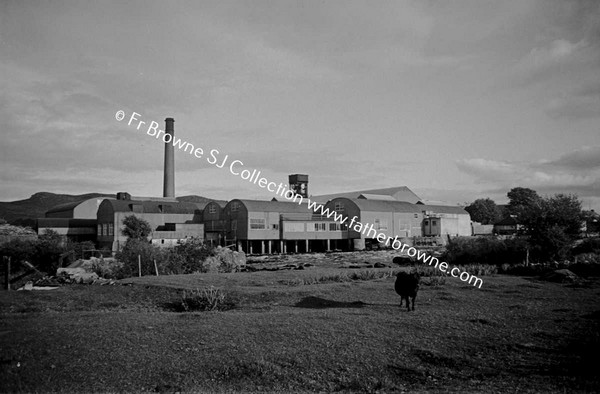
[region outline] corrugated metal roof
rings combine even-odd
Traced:
[[[356,198],[361,199],[377,200],[392,201],[398,201],[393,196],[389,195],[381,195],[375,194],[363,193]]]
[[[194,203],[180,202],[151,201],[145,200],[146,201],[123,200],[105,200],[101,205],[109,204],[114,212],[132,212],[131,205],[142,206],[141,212],[135,212],[138,213],[161,213],[184,214],[192,214],[202,210],[201,204]]]
[[[310,200],[321,202],[325,202],[338,197],[342,197],[356,199],[362,194],[381,195],[393,196],[395,194],[399,194],[394,198],[398,201],[403,201],[413,203],[420,201],[420,197],[413,192],[406,186],[397,187],[378,189],[363,190],[339,193],[323,195],[312,196]]]
[[[73,202],[60,204],[51,208],[45,212],[47,213],[45,214],[52,213],[70,211],[74,210],[77,206],[85,202],[95,200],[101,200],[108,199],[108,197],[93,197],[95,198],[91,198],[77,201]]]
[[[432,211],[435,213],[439,213],[460,214],[468,214],[468,213],[463,207],[457,206],[435,205],[422,205],[420,204],[416,206],[423,208],[421,209],[427,211]]]
[[[454,206],[447,206],[412,204],[407,202],[397,201],[371,200],[365,199],[360,199],[340,198],[352,201],[362,211],[389,212],[420,213],[424,211],[432,211],[436,213],[469,214],[462,207]]]
[[[237,201],[245,205],[246,209],[250,212],[269,212],[292,213],[303,213],[310,212],[306,204],[299,205],[297,202],[277,201],[249,200],[241,199],[236,199],[229,202],[230,205],[233,201]]]
[[[361,211],[389,212],[421,213],[420,205],[412,204],[407,202],[397,201],[371,200],[366,199],[348,198],[343,199],[349,200],[356,204]]]

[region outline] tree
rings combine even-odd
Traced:
[[[121,231],[123,235],[128,237],[130,239],[140,239],[145,240],[152,233],[152,229],[149,223],[145,220],[132,215],[123,218],[123,225],[126,227]]]
[[[486,198],[484,199],[478,199],[466,207],[465,206],[465,210],[470,214],[472,220],[484,224],[493,224],[500,219],[500,211],[498,207],[492,199]]]
[[[507,194],[509,199],[509,203],[507,207],[507,211],[509,215],[515,215],[518,222],[522,222],[524,220],[524,216],[533,210],[538,209],[541,199],[537,192],[529,188],[517,187],[510,190]]]
[[[538,258],[542,261],[556,260],[564,258],[573,242],[580,235],[582,223],[584,218],[580,202],[577,196],[573,195],[556,194],[552,197],[540,198],[537,203],[532,204],[522,216],[522,223],[525,227],[525,231],[529,238],[529,242]]]
[[[64,238],[54,230],[47,229],[39,236],[35,246],[36,252],[34,258],[37,264],[37,267],[41,270],[48,273],[54,273],[58,267],[60,255],[67,250]]]
[[[154,274],[153,260],[157,257],[160,251],[158,247],[151,244],[144,239],[138,238],[129,238],[126,242],[124,246],[115,256],[117,260],[123,263],[122,267],[116,274],[118,278],[123,278],[137,275],[139,270],[138,261],[141,260],[142,264],[142,275],[150,275]]]

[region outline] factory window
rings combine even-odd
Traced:
[[[234,212],[239,211],[239,203],[237,202],[233,202],[231,207],[231,211]]]
[[[103,224],[100,226],[102,227],[101,231],[103,236],[108,235],[108,226]]]
[[[335,211],[343,211],[344,209],[344,205],[340,202],[336,202],[334,207]]]
[[[425,224],[426,226],[429,224],[428,220],[425,220],[424,222],[424,226]]]
[[[209,204],[209,213],[212,214],[216,213],[216,209],[215,205],[211,204],[210,206]]]
[[[418,214],[415,213],[414,216],[414,218],[418,218]]]
[[[387,220],[380,220],[379,227],[378,229],[381,230],[388,230],[388,224]]]
[[[232,231],[236,231],[237,229],[237,221],[232,221],[231,224],[231,229]]]
[[[311,223],[306,223],[306,231],[309,232],[314,232],[315,229],[314,226],[311,225]]]
[[[340,223],[330,223],[329,226],[329,231],[339,231],[341,230],[341,226]]]
[[[114,234],[114,225],[113,223],[109,223],[108,226],[108,234],[109,236],[113,236]]]
[[[102,235],[102,228],[100,224],[98,224],[97,227],[97,233],[98,235]]]
[[[436,226],[437,225],[437,221],[436,220],[432,220],[432,226]]]
[[[279,224],[273,224],[272,227],[273,230],[279,230]]]
[[[250,219],[250,228],[253,229],[264,229],[266,228],[265,223],[265,219]]]
[[[326,231],[326,227],[327,223],[314,223],[315,232],[316,231]]]

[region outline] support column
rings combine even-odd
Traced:
[[[272,241],[270,240],[266,242],[268,242],[268,254],[272,254]]]
[[[309,245],[309,240],[307,239],[305,240],[306,248],[306,253],[310,252]]]
[[[247,241],[247,242],[249,246],[249,254],[252,254],[253,252],[252,242],[251,241]]]
[[[330,241],[331,240],[327,239],[327,251],[331,251],[331,247],[329,246],[331,246]]]
[[[265,242],[269,242],[267,241],[262,241],[261,239],[260,243],[261,247],[261,254],[263,254],[264,256],[265,252]]]
[[[295,253],[298,253],[298,241],[296,240],[294,240]]]
[[[280,253],[286,253],[285,248],[285,241],[280,241]]]

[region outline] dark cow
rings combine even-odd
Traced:
[[[395,290],[397,294],[401,296],[400,306],[402,306],[402,302],[405,298],[407,310],[410,311],[409,298],[413,299],[412,300],[412,310],[415,311],[415,300],[419,287],[420,275],[416,273],[399,272],[396,276],[395,286]]]

